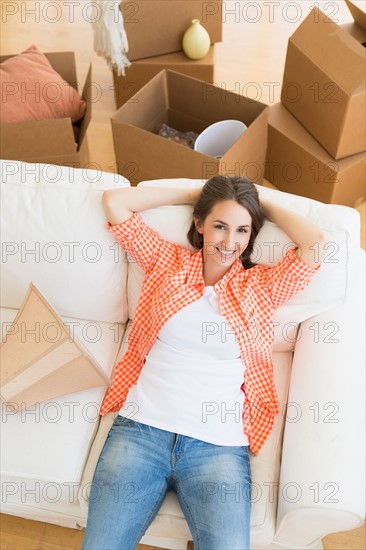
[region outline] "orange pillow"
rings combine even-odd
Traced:
[[[1,99],[0,108],[0,123],[9,123],[59,118],[71,118],[72,122],[76,122],[85,115],[86,103],[81,98],[78,92],[71,86],[55,71],[47,58],[34,44],[33,45],[22,53],[6,60],[0,64]]]

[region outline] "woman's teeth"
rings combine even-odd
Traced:
[[[221,250],[217,249],[223,256],[231,256],[235,254],[235,251],[229,251],[229,252],[227,251],[225,252]]]

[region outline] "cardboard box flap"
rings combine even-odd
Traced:
[[[339,26],[344,30],[357,41],[364,46],[366,45],[366,31],[357,24],[354,22],[349,22],[351,23],[346,23]]]
[[[206,120],[207,126],[220,120],[235,119],[240,120],[248,126],[253,122],[266,107],[265,105],[234,93],[220,88],[213,85],[171,70],[166,70],[166,74],[169,93],[169,105],[172,110],[179,112],[189,112],[190,116],[194,117],[198,120]]]
[[[366,12],[363,11],[356,5],[350,0],[345,0],[345,2],[356,24],[363,28],[365,31],[366,29]]]
[[[268,105],[252,124],[251,127],[256,130],[252,134],[247,131],[243,133],[241,137],[234,143],[226,154],[221,159],[229,162],[242,157],[242,151],[245,151],[248,159],[249,159],[248,164],[252,163],[256,164],[258,159],[264,157],[266,153],[269,109]]]
[[[327,77],[335,82],[344,90],[351,94],[356,93],[363,93],[365,86],[365,69],[366,49],[344,30],[325,15],[318,8],[314,7],[309,15],[292,35],[289,40],[328,76]]]
[[[113,136],[117,163],[126,170],[131,170],[132,167],[136,168],[131,175],[130,181],[133,181],[134,176],[138,176],[137,180],[141,182],[141,174],[145,169],[161,178],[168,177],[175,177],[179,169],[177,166],[177,159],[183,164],[192,176],[196,172],[201,172],[203,162],[212,160],[218,167],[218,162],[213,158],[207,156],[196,152],[192,149],[181,145],[172,141],[168,141],[164,138],[151,132],[147,132],[143,129],[136,127],[128,127],[119,124],[112,120]],[[170,154],[166,154],[165,150],[165,146],[169,146]],[[129,161],[125,162],[122,160],[127,153]],[[164,163],[161,157],[163,153]]]
[[[70,52],[59,52],[45,53],[46,58],[47,57],[55,71],[59,73],[65,81],[69,83],[72,87],[78,90],[78,82],[77,77],[75,56],[74,52],[68,51]]]
[[[263,111],[251,125],[256,128],[254,133],[244,132],[234,144],[230,148],[221,159],[222,163],[228,163],[235,162],[242,157],[243,149],[246,153],[246,156],[254,162],[265,154],[267,138],[267,126],[269,107],[265,107]],[[169,109],[169,125],[182,131],[194,131],[198,133],[202,132],[207,126],[207,122],[193,117],[185,113],[176,111]],[[214,157],[196,152],[195,155],[199,155],[205,163],[212,162],[220,164]]]
[[[90,96],[91,85],[92,79],[92,66],[90,63],[85,83],[83,88],[82,97],[83,100],[86,101],[86,105],[87,105],[85,113],[80,123],[80,130],[78,143],[79,149],[84,138],[91,119],[92,113],[92,104]]]
[[[39,156],[40,149],[44,152],[44,156],[58,156],[62,150],[62,154],[76,153],[77,146],[74,140],[74,135],[70,119],[48,119],[39,121],[30,121],[8,124],[0,124],[2,144],[6,142],[6,152],[7,158],[19,158],[16,156],[22,150],[28,157]]]
[[[168,110],[168,97],[165,71],[161,71],[136,93],[132,99],[124,105],[113,115],[112,120],[127,124],[131,124],[140,128],[146,128],[150,126],[152,121],[158,118],[164,112]]]

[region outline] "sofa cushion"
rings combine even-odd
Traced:
[[[106,219],[101,200],[104,189],[130,186],[128,180],[115,174],[92,170],[0,160],[2,213],[1,222],[2,250],[1,283],[1,307],[19,309],[31,281],[46,295],[59,315],[109,323],[127,322],[127,299],[126,288],[127,266],[123,249],[115,245],[113,237],[105,228]]]
[[[49,60],[34,44],[23,52],[4,61],[0,65],[0,77],[2,84],[0,123],[8,123],[59,118],[71,118],[72,122],[76,122],[84,116],[87,104],[81,98],[77,90],[68,84],[52,66]]]
[[[356,210],[343,206],[324,204],[304,197],[300,197],[263,187],[257,186],[258,191],[265,197],[306,217],[315,223],[326,233],[328,240],[326,257],[320,270],[307,287],[274,312],[274,351],[293,351],[297,339],[302,336],[298,329],[299,322],[345,302],[347,281],[350,275],[347,271],[347,259],[352,249],[359,246],[359,215]],[[186,236],[191,223],[193,207],[187,205],[177,205],[173,206],[164,206],[140,212],[145,222],[167,240],[181,245],[189,250],[193,250]],[[261,265],[270,266],[278,262],[293,243],[281,229],[267,219],[256,239],[252,257],[253,261]],[[129,317],[133,317],[144,277],[142,269],[134,262],[130,262],[128,279]],[[179,179],[153,180],[142,182],[138,186],[151,187],[202,187],[204,181],[181,178]]]

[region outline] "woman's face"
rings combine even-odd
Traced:
[[[206,218],[203,224],[199,225],[197,218],[194,219],[197,231],[203,235],[203,260],[212,266],[229,268],[234,262],[241,255],[248,245],[251,232],[252,221],[249,212],[242,206],[233,200],[226,200],[216,204],[209,215]]]

